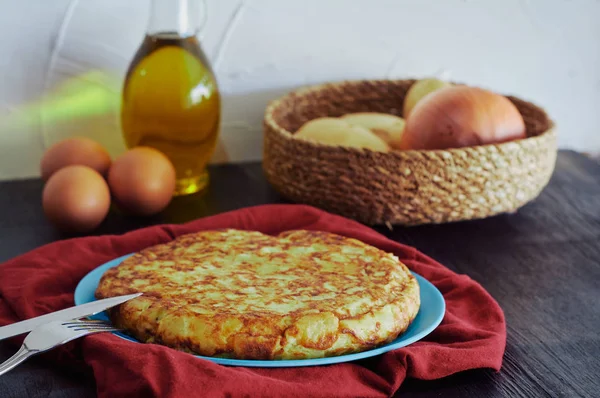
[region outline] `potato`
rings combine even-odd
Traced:
[[[351,124],[363,127],[369,129],[380,138],[384,140],[391,148],[398,148],[404,130],[405,122],[403,118],[391,114],[372,112],[360,112],[343,115],[341,119],[346,121]]]
[[[385,141],[380,138],[368,129],[360,126],[353,125],[339,118],[324,117],[311,120],[305,123],[295,134],[295,136],[316,141],[317,142],[328,145],[337,145],[349,147],[363,148],[378,151],[385,152],[389,151],[389,147]]]

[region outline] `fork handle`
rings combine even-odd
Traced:
[[[8,372],[31,356],[36,352],[30,350],[24,345],[22,345],[19,350],[15,354],[0,365],[0,376]]]

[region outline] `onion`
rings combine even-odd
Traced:
[[[434,78],[428,78],[419,80],[412,84],[405,97],[403,107],[403,117],[407,118],[412,110],[424,97],[433,92],[443,88],[452,86],[451,83]]]
[[[400,146],[402,150],[417,149],[445,149],[499,143],[519,139],[526,137],[526,130],[523,118],[516,107],[508,98],[484,89],[460,85],[440,89],[424,97],[415,107],[408,118]]]

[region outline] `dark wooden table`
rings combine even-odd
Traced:
[[[484,220],[443,225],[378,230],[396,240],[416,247],[459,273],[465,273],[481,283],[499,302],[505,312],[508,329],[507,347],[502,372],[479,370],[467,372],[436,381],[407,380],[400,390],[400,395],[414,397],[462,396],[467,397],[599,397],[600,391],[600,165],[582,155],[571,152],[560,152],[555,173],[549,185],[538,199],[523,208],[516,214],[499,216]],[[212,185],[204,195],[179,198],[161,215],[147,219],[124,218],[113,212],[97,233],[119,233],[155,223],[179,222],[252,205],[284,202],[267,184],[258,163],[212,167]],[[38,179],[0,183],[0,262],[39,246],[66,237],[56,232],[44,219],[40,203],[42,184]],[[75,379],[52,370],[52,366],[34,358],[0,378],[0,397],[66,397],[93,396],[95,392],[93,380]],[[10,356],[15,348],[0,344],[0,361]]]

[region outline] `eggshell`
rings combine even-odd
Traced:
[[[133,215],[145,216],[157,213],[164,209],[170,202],[175,191],[176,177],[175,169],[170,161],[161,151],[148,147],[136,147],[122,155],[114,161],[108,172],[108,183],[116,203],[122,210]]]
[[[75,137],[60,141],[47,149],[42,158],[40,164],[41,177],[45,182],[54,173],[64,167],[71,165],[81,165],[88,166],[104,176],[110,167],[111,159],[107,151],[98,143],[88,138],[82,137]]]
[[[82,233],[91,231],[100,225],[108,213],[110,206],[110,194],[108,186],[102,176],[93,169],[86,166],[72,165],[63,168],[53,174],[48,180],[43,190],[42,201],[45,216],[58,228],[66,232],[75,232]]]

